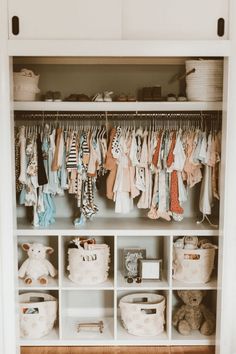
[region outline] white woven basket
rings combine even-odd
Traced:
[[[188,250],[174,247],[173,252],[173,278],[179,281],[182,281],[188,283],[207,283],[210,279],[214,267],[215,249],[216,248],[204,249]]]
[[[68,258],[69,264],[67,268],[69,271],[69,279],[78,284],[95,284],[102,283],[106,281],[108,276],[110,256],[110,250],[108,245],[104,244],[98,244],[100,245],[95,245],[88,250],[86,250],[81,247],[79,249],[73,248],[68,249]]]
[[[23,69],[22,70],[22,71],[13,73],[14,89],[14,100],[17,101],[35,101],[36,97],[36,94],[40,92],[38,85],[39,79],[39,75],[35,75],[31,70]]]
[[[46,335],[53,329],[57,316],[57,299],[49,294],[39,293],[27,293],[19,295],[19,307],[20,329],[20,336],[23,338],[35,339],[40,338]],[[42,302],[37,299],[43,300]]]
[[[140,293],[136,294],[130,294],[125,296],[120,300],[119,305],[121,312],[121,316],[122,322],[124,326],[130,334],[138,336],[155,336],[163,332],[164,328],[165,320],[164,309],[165,311],[165,300],[164,296],[150,293]]]
[[[194,69],[196,71],[186,76],[186,91],[187,97],[189,101],[221,101],[223,92],[223,60],[187,60],[185,64],[186,64],[186,71],[187,73]]]

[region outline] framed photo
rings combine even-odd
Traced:
[[[158,259],[140,259],[138,262],[138,273],[141,279],[144,280],[161,280],[162,278],[162,260]]]
[[[123,251],[123,260],[124,276],[129,277],[137,277],[138,275],[138,261],[146,258],[146,249],[138,248],[124,248]]]

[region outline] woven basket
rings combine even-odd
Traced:
[[[164,296],[150,293],[139,293],[137,294],[132,294],[124,296],[120,301],[119,305],[121,312],[121,317],[123,325],[130,334],[138,336],[155,336],[163,332],[164,328],[165,320],[164,309],[165,311],[165,300]]]
[[[36,97],[36,94],[40,92],[38,85],[39,79],[39,75],[35,75],[32,71],[25,69],[23,69],[19,72],[14,72],[13,74],[14,88],[14,100],[17,101],[35,101]]]
[[[210,279],[214,267],[215,249],[216,248],[204,249],[188,250],[174,247],[173,252],[173,278],[179,281],[182,281],[188,283],[207,283]]]
[[[189,101],[221,101],[223,93],[223,60],[186,60],[186,73],[190,72],[194,69],[196,71],[186,76],[186,91],[187,97]]]
[[[68,258],[69,264],[67,268],[69,271],[69,279],[74,282],[78,284],[96,284],[105,282],[107,280],[109,267],[110,255],[110,250],[108,245],[104,244],[95,245],[88,250],[83,249],[82,247],[78,249],[72,248],[68,250]]]
[[[53,329],[57,316],[57,299],[49,294],[39,293],[27,293],[19,295],[19,306],[20,328],[20,335],[22,338],[35,339],[40,338],[46,335]]]

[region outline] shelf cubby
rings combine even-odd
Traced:
[[[53,296],[57,299],[58,303],[57,312],[57,318],[54,326],[52,330],[45,336],[38,339],[36,339],[20,338],[20,345],[23,346],[36,346],[41,345],[46,346],[55,345],[60,339],[60,304],[59,291],[55,290],[50,290],[46,289],[38,291],[39,290],[30,289],[33,291],[29,291],[27,288],[28,291],[24,290],[20,290],[19,292],[19,296],[20,294],[32,292],[36,294],[36,293],[40,296],[41,293],[45,293],[49,294]]]
[[[176,328],[172,325],[171,332],[172,341],[176,344],[185,342],[184,343],[187,345],[214,345],[215,341],[215,334],[213,334],[209,336],[202,335],[199,330],[195,330],[191,332],[188,336],[184,336],[178,332]],[[203,300],[202,303],[206,305],[209,309],[211,311],[215,314],[216,314],[217,292],[216,290],[205,290],[201,287],[199,288],[191,289],[194,290],[202,290],[206,291],[206,295]],[[177,292],[178,291],[174,290],[172,292],[172,316],[178,308],[182,305],[183,305],[183,301],[178,297]],[[186,289],[184,290],[190,290],[190,288]]]
[[[68,291],[62,291],[62,339],[76,341],[81,344],[87,341],[110,341],[114,339],[114,295],[113,291],[105,290],[70,290]],[[78,334],[77,329],[78,322],[98,322],[102,320],[104,323],[104,330],[102,334],[97,330],[81,330]]]
[[[156,344],[166,344],[170,337],[170,329],[171,325],[169,320],[170,304],[169,290],[146,290],[140,291],[140,289],[137,291],[132,288],[132,291],[122,290],[117,292],[117,340],[125,344],[131,343],[132,344],[137,343],[140,345],[145,344],[149,345]],[[119,303],[121,298],[129,294],[138,294],[140,293],[154,293],[162,295],[165,297],[165,318],[164,331],[156,336],[136,336],[128,333],[128,331],[124,327],[121,320],[121,315],[119,307]]]
[[[39,243],[53,248],[54,252],[47,258],[53,265],[58,271],[57,276],[53,278],[50,276],[48,276],[48,284],[42,286],[38,281],[34,280],[30,285],[26,284],[22,278],[18,278],[18,288],[21,290],[38,290],[42,289],[51,290],[55,290],[59,288],[59,247],[58,236],[54,235],[55,236],[41,235],[29,236],[25,236],[21,235],[23,236],[18,236],[17,240],[18,256],[18,270],[22,264],[28,257],[26,252],[22,249],[21,245],[24,243]]]
[[[100,244],[105,243],[110,247],[110,253],[109,274],[107,281],[100,284],[89,285],[83,284],[85,285],[80,285],[73,282],[68,278],[69,272],[67,269],[68,263],[68,248],[69,242],[75,238],[74,236],[61,236],[61,270],[62,278],[61,285],[63,290],[70,289],[89,289],[93,290],[98,289],[110,290],[114,289],[114,236],[93,236],[91,233],[90,235],[91,238],[95,238],[96,243]]]
[[[144,236],[135,237],[133,236],[122,236],[118,237],[117,242],[117,288],[122,290],[123,289],[130,289],[134,290],[147,289],[168,289],[170,279],[169,247],[170,249],[170,237],[158,236],[152,236],[146,235]],[[133,283],[128,283],[124,275],[124,263],[123,252],[124,248],[137,248],[146,249],[146,258],[154,258],[162,260],[161,268],[162,278],[160,281],[156,280],[143,280],[142,283],[138,284],[134,281]]]
[[[205,290],[217,290],[218,288],[218,284],[217,280],[218,276],[218,249],[216,249],[215,252],[214,267],[210,278],[208,282],[206,283],[191,283],[180,281],[177,280],[173,278],[172,281],[172,289],[175,290],[194,290],[198,289]],[[219,243],[219,236],[207,235],[198,237],[199,240],[204,239],[208,239],[209,241],[210,242],[218,247]],[[179,237],[174,236],[173,239],[173,243]],[[188,236],[188,234],[183,234],[183,236]],[[173,253],[171,253],[171,254],[173,258]]]

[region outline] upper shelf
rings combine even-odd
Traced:
[[[135,57],[170,57],[174,56],[178,57],[189,56],[227,57],[230,53],[230,40],[144,40],[8,40],[8,52],[9,56],[73,56],[89,56],[118,57],[122,56]]]
[[[33,56],[26,57],[22,56],[17,56],[19,57],[14,57],[13,64],[18,65],[185,65],[185,61],[189,58],[185,57],[145,57],[141,56],[137,57],[117,56],[109,56],[111,57],[99,56],[100,57],[95,56],[91,57],[92,56],[62,56],[58,57],[52,56],[47,56],[43,57]]]
[[[14,110],[19,111],[110,111],[114,112],[119,111],[129,111],[133,112],[142,111],[210,111],[215,111],[222,110],[222,102],[53,102],[35,101],[33,102],[14,102]]]

